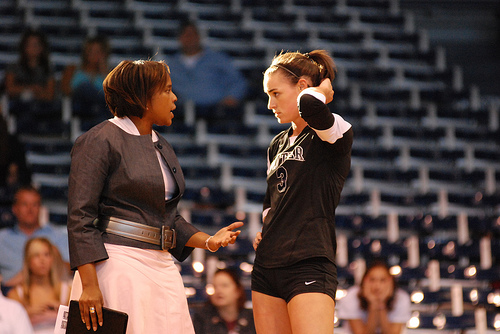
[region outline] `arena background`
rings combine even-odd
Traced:
[[[239,243],[214,254],[198,250],[180,266],[191,306],[195,307],[207,299],[206,285],[216,267],[227,266],[239,268],[248,291],[253,255],[251,240],[260,226],[259,212],[265,188],[265,149],[271,138],[282,128],[266,108],[261,86],[262,72],[274,54],[282,49],[299,49],[303,52],[322,47],[333,53],[340,73],[334,84],[336,92],[331,108],[352,123],[356,134],[351,171],[337,215],[340,291],[356,283],[367,261],[378,257],[388,261],[400,283],[412,296],[414,316],[408,324],[408,333],[427,333],[438,329],[440,333],[484,333],[476,321],[486,314],[488,332],[500,328],[500,240],[500,152],[499,148],[500,64],[500,7],[498,1],[326,0],[180,0],[176,1],[122,0],[2,0],[0,4],[0,80],[9,64],[16,61],[18,39],[25,27],[37,28],[48,34],[53,66],[59,76],[66,65],[78,62],[81,44],[86,35],[105,34],[111,39],[113,65],[124,59],[168,56],[177,50],[175,32],[182,17],[189,17],[199,24],[207,45],[229,53],[251,83],[251,90],[242,107],[241,123],[209,127],[196,117],[196,109],[178,110],[173,127],[157,129],[174,145],[186,176],[187,190],[181,208],[186,218],[208,232],[230,221],[243,220],[247,223]],[[72,115],[68,97],[59,96],[60,106],[51,117],[37,119],[37,127],[19,131],[15,116],[8,113],[9,99],[2,94],[2,111],[13,133],[17,132],[26,147],[26,157],[33,171],[33,180],[44,195],[47,219],[65,225],[69,153],[73,140],[92,125]],[[9,206],[2,206],[4,225],[9,223]],[[450,291],[459,286],[459,301]],[[338,333],[342,333],[342,321],[337,319]],[[463,303],[463,313],[455,308]]]

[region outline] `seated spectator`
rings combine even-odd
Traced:
[[[61,87],[63,94],[72,97],[72,102],[73,114],[87,120],[90,119],[96,124],[110,117],[111,116],[104,100],[103,82],[109,71],[108,61],[110,50],[107,39],[101,36],[89,37],[84,43],[81,56],[81,62],[80,66],[72,65],[67,66],[64,71],[61,82]]]
[[[256,333],[254,323],[252,310],[244,308],[246,297],[244,289],[236,272],[229,269],[219,269],[215,274],[213,278],[214,293],[210,297],[206,306],[194,314],[193,319],[193,325],[197,334],[204,334],[208,333],[215,334],[249,334]]]
[[[47,40],[43,33],[32,30],[27,30],[23,35],[20,42],[19,51],[19,58],[17,63],[8,66],[5,76],[5,89],[10,101],[9,106],[9,113],[15,115],[17,119],[17,127],[18,131],[29,132],[36,126],[35,122],[40,120],[40,116],[46,117],[52,117],[56,115],[60,117],[60,113],[54,101],[55,95],[55,79],[49,61],[49,52]]]
[[[31,173],[26,163],[25,149],[22,144],[18,139],[16,135],[9,133],[6,121],[4,117],[0,116],[0,205],[11,205],[14,192],[21,186],[31,184]],[[0,227],[3,227],[1,223],[0,222]]]
[[[22,271],[23,279],[22,283],[17,285],[9,291],[8,297],[21,303],[26,309],[33,327],[36,334],[53,334],[59,306],[69,304],[70,286],[69,271],[65,267],[59,252],[55,246],[47,239],[42,237],[38,237],[29,240],[26,244],[24,252],[24,262]]]
[[[33,334],[33,329],[30,320],[26,311],[22,304],[17,301],[11,299],[6,297],[0,292],[0,333],[4,334]],[[2,276],[0,274],[0,285],[2,281]]]
[[[350,332],[354,334],[385,333],[401,333],[406,326],[406,322],[410,319],[411,315],[410,309],[411,305],[410,298],[407,292],[397,287],[396,279],[390,274],[388,266],[382,262],[374,262],[366,271],[362,279],[360,286],[355,286],[348,289],[346,296],[338,301],[337,309],[338,313],[338,318],[347,320]]]
[[[175,93],[179,99],[179,103],[184,105],[189,101],[193,101],[196,107],[196,116],[209,119],[224,119],[228,117],[236,119],[242,114],[237,112],[241,101],[246,95],[247,83],[245,78],[232,63],[232,59],[225,53],[213,51],[207,48],[203,48],[198,30],[195,24],[191,22],[184,22],[181,27],[178,39],[181,47],[181,51],[169,59],[167,63],[171,70],[172,81],[175,87]]]
[[[42,224],[40,220],[41,202],[41,195],[35,188],[29,186],[22,187],[15,193],[12,207],[12,211],[17,220],[17,224],[13,227],[0,230],[0,274],[2,274],[5,280],[5,286],[11,287],[22,282],[22,275],[21,271],[23,262],[23,252],[24,246],[29,239],[35,237],[47,237],[51,242],[57,246],[65,262],[69,262],[69,256],[67,232],[66,227],[60,226],[56,226],[50,223]]]

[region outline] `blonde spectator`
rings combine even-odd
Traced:
[[[58,309],[60,305],[68,305],[70,292],[70,279],[69,274],[56,247],[48,239],[41,237],[37,237],[29,240],[26,244],[24,253],[23,278],[23,282],[10,290],[8,294],[9,298],[16,300],[22,303],[26,309],[36,334],[53,333],[54,325],[56,320]]]

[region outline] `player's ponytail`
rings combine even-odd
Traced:
[[[319,73],[319,82],[313,82],[315,86],[319,85],[323,79],[328,78],[332,81],[334,80],[336,73],[336,66],[333,59],[327,51],[323,50],[314,50],[305,54],[309,59],[317,65],[320,70]]]

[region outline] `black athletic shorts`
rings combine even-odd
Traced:
[[[324,257],[317,257],[300,261],[290,266],[277,268],[265,268],[254,264],[252,275],[252,291],[259,292],[271,296],[283,299],[288,303],[294,296],[304,293],[323,293],[329,295],[334,301],[338,283],[336,265]]]

